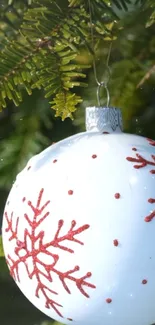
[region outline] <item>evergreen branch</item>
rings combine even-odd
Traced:
[[[32,0],[32,8],[28,9],[24,15],[24,21],[21,27],[20,32],[21,38],[17,41],[8,43],[0,54],[0,109],[7,106],[7,98],[13,101],[17,107],[22,100],[22,90],[25,89],[31,96],[33,88],[44,89],[46,98],[50,97],[56,102],[54,106],[58,117],[58,113],[65,118],[65,114],[57,109],[57,102],[60,101],[60,94],[67,98],[66,102],[64,101],[66,117],[71,116],[76,107],[72,105],[79,102],[79,97],[71,94],[70,89],[76,86],[87,86],[80,80],[86,76],[82,71],[89,67],[85,65],[82,66],[76,63],[76,56],[83,44],[92,52],[90,44],[90,23],[88,7],[88,3],[86,0],[80,1],[69,1],[69,7],[64,4],[61,8],[55,0]],[[105,12],[112,12],[113,16],[115,14],[112,8],[113,3],[117,5],[118,0],[112,0],[110,6],[107,1],[91,0],[92,12],[94,12],[95,30],[94,36],[105,35],[111,35],[111,31],[106,26],[104,19]],[[125,3],[130,3],[130,0],[121,0],[120,3],[125,9]],[[105,9],[103,16],[103,8]],[[69,110],[69,103],[71,106]]]
[[[22,89],[25,88],[30,95],[33,88],[44,88],[46,97],[53,96],[57,92],[67,91],[75,86],[84,86],[85,84],[74,79],[86,77],[84,76],[86,75],[79,70],[87,68],[87,66],[81,66],[75,63],[70,65],[71,61],[75,60],[76,55],[76,45],[83,41],[88,29],[87,24],[84,31],[84,21],[82,24],[82,28],[80,28],[80,36],[75,34],[76,25],[78,20],[80,19],[75,12],[70,13],[68,17],[68,12],[64,13],[55,5],[53,10],[53,1],[44,1],[49,3],[49,8],[41,6],[33,9],[29,9],[24,19],[31,22],[23,25],[21,31],[22,41],[18,42],[12,42],[7,46],[4,49],[0,55],[0,86],[1,90],[0,95],[0,108],[7,106],[6,97],[13,101],[17,107],[22,100]],[[53,11],[49,10],[51,4]],[[60,19],[60,23],[58,26],[58,19]],[[85,12],[81,11],[83,16]],[[61,43],[58,39],[62,39]]]
[[[45,90],[45,97],[47,98],[54,95],[56,93],[64,90],[67,91],[75,86],[85,86],[85,84],[79,81],[76,81],[75,78],[84,78],[85,74],[81,73],[81,68],[88,68],[88,66],[83,66],[76,64],[69,64],[75,58],[77,54],[70,50],[67,43],[63,45],[56,44],[55,47],[51,47],[51,43],[48,39],[44,39],[32,52],[31,47],[18,45],[18,51],[17,48],[17,44],[10,44],[10,50],[7,46],[1,56],[2,59],[0,63],[0,84],[1,88],[0,97],[2,106],[6,108],[6,97],[13,101],[17,107],[22,100],[22,89],[25,88],[30,95],[32,93],[32,89],[36,88]]]
[[[106,14],[108,13],[113,17],[116,19],[119,19],[115,11],[115,7],[119,10],[124,11],[128,11],[129,5],[132,5],[132,1],[130,0],[113,0],[109,1],[105,0],[93,0],[91,1],[92,13],[95,15],[93,15],[95,18],[96,11],[99,7],[103,9],[102,10],[104,9],[104,14],[106,13]],[[88,2],[87,0],[69,0],[69,6],[72,7],[76,7],[83,4],[85,7]],[[137,0],[135,5],[144,3],[147,0]],[[101,14],[102,16],[103,14],[103,13]]]
[[[148,72],[147,70],[147,72],[139,82],[136,88],[140,88],[152,75],[153,74],[155,73],[155,65],[153,65],[149,70]]]
[[[34,56],[38,49],[32,50],[27,46],[24,45],[17,42],[12,42],[8,45],[7,45],[0,55],[0,110],[2,107],[6,107],[6,97],[13,101],[17,107],[22,100],[22,89],[21,85],[26,89],[29,94],[32,94],[31,89],[29,85],[32,80],[37,78],[31,73],[31,69],[33,66],[32,56]],[[31,63],[27,61],[31,59]]]

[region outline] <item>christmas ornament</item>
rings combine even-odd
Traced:
[[[22,172],[18,175],[9,195],[5,208],[2,228],[3,242],[6,260],[12,276],[23,293],[35,306],[48,316],[65,324],[90,325],[102,324],[111,325],[150,325],[155,322],[155,184],[155,141],[135,135],[123,134],[121,112],[114,108],[87,107],[86,112],[86,127],[87,131],[70,137],[51,146],[41,153],[32,158]]]

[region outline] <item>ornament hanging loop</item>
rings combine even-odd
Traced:
[[[112,41],[109,48],[108,55],[106,62],[106,68],[108,75],[108,77],[105,83],[104,81],[99,82],[97,75],[96,63],[94,49],[95,48],[94,43],[94,39],[93,24],[92,17],[91,4],[91,0],[88,0],[89,13],[90,19],[90,27],[92,43],[93,55],[93,67],[95,80],[97,84],[97,100],[99,107],[101,106],[100,97],[100,93],[101,87],[104,87],[106,91],[107,97],[107,108],[109,107],[110,101],[110,94],[107,86],[109,82],[111,73],[109,65],[109,61],[112,47]]]
[[[100,93],[101,87],[105,87],[104,88],[106,91],[107,98],[107,102],[106,107],[109,108],[110,98],[109,90],[108,89],[107,84],[104,83],[106,82],[100,82],[99,84],[98,82],[97,93],[97,98],[98,106],[101,107],[100,97]]]

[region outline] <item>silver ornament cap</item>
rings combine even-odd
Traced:
[[[109,133],[114,132],[118,132],[116,133],[122,132],[123,128],[122,114],[120,109],[116,108],[108,107],[98,107],[94,106],[92,107],[87,107],[85,113],[85,123],[86,129],[87,131],[100,132],[105,132]]]

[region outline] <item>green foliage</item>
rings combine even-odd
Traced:
[[[18,30],[22,22],[23,18],[23,16],[28,7],[28,3],[25,1],[11,1],[1,0],[0,5],[0,38],[1,42],[0,47],[3,47],[6,43],[8,38],[9,40],[18,38]]]
[[[25,99],[21,105],[20,111],[16,111],[12,112],[9,117],[0,124],[2,138],[0,142],[0,150],[1,154],[0,165],[0,187],[9,188],[14,181],[17,175],[25,165],[27,160],[32,156],[37,153],[50,144],[49,140],[42,132],[40,128],[46,126],[47,130],[49,127],[52,131],[52,126],[50,122],[50,117],[49,110],[45,108],[48,107],[46,101],[42,101],[40,95],[36,90],[32,96],[27,98],[24,95],[24,99]],[[10,129],[7,128],[9,124]]]
[[[21,31],[21,36],[20,40],[10,42],[5,46],[0,55],[0,110],[7,105],[7,98],[13,101],[17,107],[22,100],[22,91],[24,87],[30,96],[33,88],[43,88],[45,92],[45,97],[53,97],[53,101],[57,93],[64,92],[64,98],[67,91],[75,86],[81,86],[84,84],[79,80],[85,77],[85,73],[80,73],[81,69],[86,69],[86,66],[76,65],[75,60],[78,51],[77,47],[83,40],[86,33],[88,33],[85,21],[86,14],[84,10],[74,12],[73,9],[68,12],[68,7],[62,11],[55,2],[48,0],[43,6],[41,0],[39,5],[37,1],[37,7],[28,10],[24,17],[25,23],[22,24]],[[82,26],[77,28],[77,25],[81,18],[83,21]],[[72,106],[76,101],[72,101]],[[71,107],[71,111],[76,108]],[[46,8],[45,4],[49,5]],[[57,21],[60,21],[59,26]],[[69,102],[64,105],[68,105]]]
[[[9,6],[15,4],[19,3],[20,5],[21,1],[19,0],[8,0],[8,4]],[[33,0],[23,0],[24,4],[29,5],[31,5]]]
[[[84,46],[86,47],[89,53],[93,53],[90,34],[90,21],[88,5],[88,1],[84,0],[57,1],[51,0],[41,0],[25,1],[24,4],[23,18],[21,15],[19,1],[8,1],[8,5],[15,10],[19,19],[18,22],[22,22],[21,26],[14,40],[4,41],[4,47],[0,54],[0,110],[6,107],[9,100],[13,101],[17,107],[23,99],[22,94],[24,88],[30,96],[34,88],[44,89],[45,98],[49,98],[49,102],[54,104],[53,108],[56,110],[56,116],[63,116],[63,119],[73,115],[69,113],[76,111],[76,105],[82,101],[72,89],[78,86],[82,87],[87,85],[81,81],[86,77],[87,65],[78,64],[77,58]],[[91,0],[91,6],[94,30],[95,42],[101,38],[111,39],[118,34],[120,28],[118,23],[119,19],[116,10],[128,11],[130,4],[134,1],[128,0],[111,0],[111,2],[104,0]],[[60,109],[57,103],[60,103],[60,93],[63,98]],[[142,5],[145,1],[137,0],[135,6],[137,3]],[[17,21],[15,25],[19,26]],[[74,96],[70,96],[71,92]],[[64,101],[64,109],[62,104]]]
[[[3,257],[4,255],[3,247],[2,240],[2,236],[0,236],[0,257]]]

